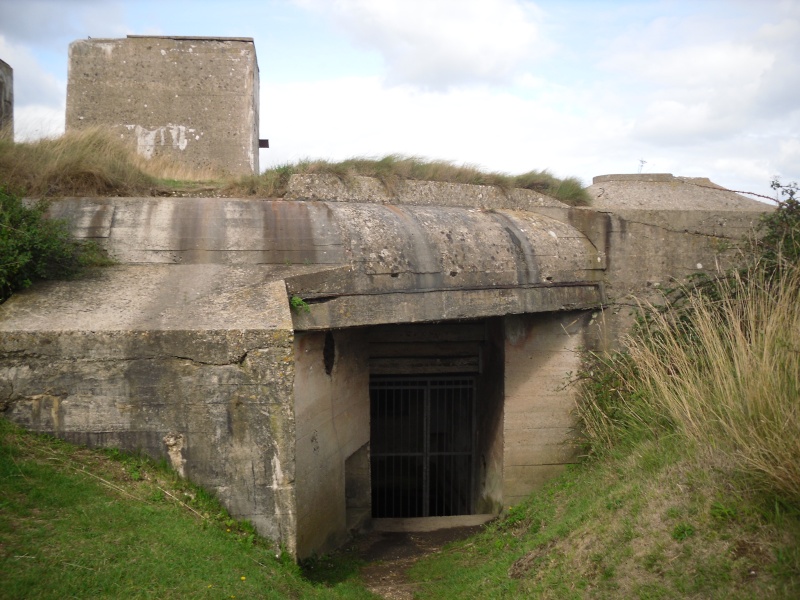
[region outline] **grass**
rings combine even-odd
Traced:
[[[545,170],[532,171],[516,176],[503,173],[484,171],[476,167],[401,155],[388,155],[381,158],[353,158],[338,162],[322,160],[306,160],[269,169],[259,176],[247,177],[229,185],[225,194],[253,195],[267,197],[279,197],[285,194],[289,179],[292,174],[313,174],[334,175],[346,184],[350,184],[357,175],[379,179],[390,194],[395,194],[401,182],[406,180],[442,182],[494,186],[507,193],[514,189],[527,189],[551,196],[570,205],[584,206],[589,204],[589,197],[578,178],[558,179]]]
[[[380,158],[353,158],[340,162],[321,160],[306,160],[271,168],[258,175],[243,177],[233,177],[209,170],[198,172],[175,164],[164,158],[144,159],[132,148],[102,129],[95,128],[79,131],[71,131],[59,137],[17,144],[8,134],[0,135],[0,179],[9,190],[31,197],[96,196],[112,195],[123,196],[232,196],[273,198],[285,196],[291,174],[333,174],[348,184],[357,176],[376,177],[393,194],[402,180],[434,181],[495,186],[506,192],[514,188],[530,189],[556,198],[570,205],[587,205],[590,199],[577,178],[558,179],[546,171],[533,171],[517,176],[483,171],[475,167],[459,166],[447,161],[433,161],[398,155],[390,155]]]
[[[733,480],[724,472],[708,469],[702,457],[688,452],[678,437],[643,442],[627,455],[576,465],[473,538],[453,544],[440,553],[419,561],[412,570],[411,577],[420,584],[422,599],[445,599],[463,597],[498,598],[731,598],[796,598],[800,592],[800,516],[797,509],[748,489],[742,480]]]
[[[247,523],[234,521],[209,495],[152,461],[111,451],[92,451],[42,436],[26,433],[0,418],[0,570],[3,582],[0,591],[1,598],[277,598],[374,598],[356,579],[354,566],[333,585],[313,583],[303,578],[297,565],[270,542],[258,537]]]
[[[721,468],[733,465],[768,492],[778,494],[800,507],[800,313],[800,267],[787,264],[780,273],[772,274],[760,264],[746,272],[734,274],[719,281],[711,298],[698,291],[691,292],[679,311],[654,312],[642,334],[631,340],[631,356],[639,368],[641,388],[650,405],[647,410],[662,414],[687,441],[696,445]]]
[[[0,136],[0,179],[9,190],[21,192],[32,197],[119,195],[131,195],[146,194],[156,185],[156,179],[144,171],[134,152],[118,140],[98,129],[68,133],[58,138],[51,138],[25,143],[16,143],[8,136]]]

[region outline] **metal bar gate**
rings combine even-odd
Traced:
[[[472,495],[475,404],[475,378],[467,376],[447,377],[442,376],[400,377],[371,377],[370,387],[371,407],[371,456],[372,514],[374,518],[402,518],[472,514]]]

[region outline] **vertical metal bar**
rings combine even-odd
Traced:
[[[470,399],[469,416],[470,414],[469,434],[469,449],[468,472],[467,508],[468,514],[472,514],[474,509],[474,480],[476,464],[475,461],[475,439],[477,428],[477,420],[476,381],[473,376],[470,380],[469,395]]]

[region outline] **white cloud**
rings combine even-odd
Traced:
[[[769,132],[774,144],[789,135],[796,135],[800,114],[800,66],[795,58],[800,54],[800,21],[795,10],[775,4],[775,10],[765,12],[747,3],[733,4],[729,12],[719,13],[719,4],[699,3],[697,9],[681,16],[660,16],[616,35],[601,54],[598,65],[624,88],[627,96],[618,109],[634,116],[635,122],[632,134],[636,140],[653,145],[674,147],[688,153],[718,140],[730,139],[723,152],[730,152],[733,146],[744,152],[758,132]],[[731,143],[738,138],[742,143]]]
[[[412,84],[431,89],[443,89],[460,84],[509,82],[526,66],[546,52],[548,47],[541,36],[539,24],[541,14],[534,4],[511,0],[385,0],[378,2],[371,0],[296,0],[299,5],[330,15],[360,44],[381,54],[385,60],[388,81],[393,84]]]
[[[27,105],[15,109],[14,119],[15,141],[30,141],[47,137],[56,137],[64,133],[65,125],[65,109],[63,105],[57,108],[40,105]]]
[[[60,81],[51,73],[45,70],[39,62],[26,47],[11,43],[4,36],[0,34],[0,57],[13,68],[15,107],[20,107],[31,104],[36,104],[48,106],[58,106],[62,104],[66,89],[65,82]],[[19,108],[14,108],[16,113]]]

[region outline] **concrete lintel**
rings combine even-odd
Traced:
[[[379,295],[362,295],[338,297],[322,302],[310,304],[307,310],[294,310],[293,315],[294,330],[319,330],[396,323],[432,322],[480,318],[492,316],[595,308],[604,304],[604,289],[602,283],[587,282],[571,286],[523,287],[504,289],[484,289],[431,291],[423,293],[391,293]]]

